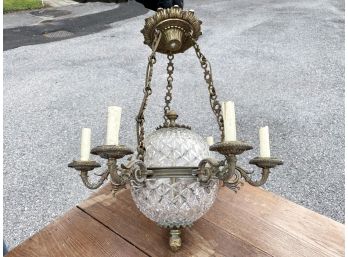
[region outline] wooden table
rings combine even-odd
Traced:
[[[70,257],[81,256],[85,257],[136,256],[195,256],[199,257],[212,256],[235,256],[239,257],[248,256],[277,256],[281,257],[312,256],[316,257],[325,256],[344,256],[344,225],[334,221],[264,190],[245,185],[237,194],[226,188],[222,188],[214,205],[208,213],[191,227],[184,230],[183,235],[183,247],[179,252],[173,253],[169,250],[167,230],[159,227],[140,213],[133,202],[129,190],[120,191],[113,199],[108,185],[85,201],[80,204],[11,251],[7,257],[52,257]]]

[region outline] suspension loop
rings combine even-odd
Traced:
[[[140,107],[138,114],[136,118],[137,125],[136,130],[137,128],[137,137],[138,145],[137,150],[138,154],[137,158],[143,161],[144,160],[145,148],[144,142],[145,134],[144,125],[145,121],[144,112],[147,106],[148,98],[152,93],[151,84],[152,77],[153,73],[153,66],[156,62],[156,56],[155,58],[156,50],[157,48],[161,38],[161,33],[160,31],[156,31],[152,46],[152,52],[149,57],[148,59],[148,63],[146,73],[145,85],[143,90],[144,94],[143,100]]]
[[[199,47],[199,46],[192,36],[193,35],[189,35],[194,45],[193,46],[195,50],[195,52],[200,62],[201,66],[204,71],[204,78],[208,86],[208,88],[210,99],[210,104],[214,114],[215,114],[219,127],[221,135],[221,141],[223,141],[224,137],[224,125],[222,109],[220,102],[217,100],[217,96],[213,81],[213,77],[212,70],[210,63],[202,53]]]
[[[173,62],[174,56],[173,54],[168,54],[167,57],[169,61],[167,67],[167,73],[168,75],[167,80],[167,84],[166,88],[167,92],[166,91],[165,99],[164,116],[163,116],[165,124],[169,122],[168,117],[166,116],[167,114],[170,110],[170,105],[172,98],[172,86],[173,78],[174,66]]]

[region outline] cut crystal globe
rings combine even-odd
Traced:
[[[175,227],[178,228],[191,225],[195,221],[207,212],[215,200],[218,189],[218,179],[212,179],[209,183],[205,184],[200,183],[197,178],[190,175],[177,177],[173,176],[164,177],[148,178],[143,184],[131,183],[131,188],[132,196],[137,206],[142,213],[150,219],[162,226],[171,228]],[[170,127],[168,128],[161,128],[151,134],[145,138],[145,144],[146,150],[144,158],[145,165],[150,169],[157,169],[162,168],[175,170],[178,167],[192,168],[197,167],[200,161],[210,156],[209,146],[203,138],[189,129],[176,127]]]

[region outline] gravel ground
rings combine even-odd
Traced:
[[[234,100],[237,108],[238,138],[254,144],[255,149],[241,158],[242,163],[258,154],[258,127],[265,125],[270,125],[272,153],[285,161],[285,165],[275,170],[265,188],[342,223],[344,218],[344,2],[331,0],[266,0],[254,1],[246,0],[226,1],[193,0],[186,3],[186,8],[193,8],[203,21],[203,35],[199,41],[202,49],[212,64],[216,87],[221,100]],[[150,49],[144,46],[142,36],[139,32],[148,14],[112,24],[112,28],[95,34],[47,44],[22,47],[4,52],[4,237],[9,246],[13,247],[88,196],[91,192],[84,188],[76,171],[67,168],[67,164],[74,158],[79,158],[79,140],[81,127],[92,127],[93,145],[103,144],[105,135],[107,105],[118,105],[123,107],[121,131],[121,143],[135,147],[135,116],[142,98],[142,90],[147,59]],[[202,73],[194,52],[191,50],[175,57],[174,94],[173,106],[180,116],[180,122],[190,125],[203,136],[213,135],[218,139],[218,129],[210,109]],[[146,115],[148,132],[161,123],[165,82],[166,56],[159,56],[154,73],[153,93]]]

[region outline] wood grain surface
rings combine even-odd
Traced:
[[[139,257],[148,256],[133,246],[85,213],[78,208],[74,208],[67,213],[62,217],[55,221],[8,253],[5,257],[76,257],[74,256],[93,257],[109,256],[116,257]]]
[[[77,207],[13,250],[8,256],[70,256],[153,256],[160,257],[175,256],[218,257],[223,256],[240,257],[277,256],[282,257],[313,256],[317,257],[326,256],[344,256],[344,225],[325,217],[264,190],[246,185],[236,194],[226,188],[221,188],[215,203],[208,213],[191,227],[183,230],[183,247],[179,252],[173,253],[169,250],[168,241],[168,230],[159,227],[138,211],[131,197],[129,189],[118,192],[116,196],[112,197],[109,184],[107,185],[77,206]]]
[[[213,211],[207,213],[205,218],[221,228],[229,231],[229,232],[274,256],[344,256],[344,225],[271,193],[264,190],[246,185],[234,197],[229,190],[220,190],[219,197],[215,203]]]
[[[105,189],[98,194],[77,206],[93,217],[127,240],[132,242],[143,251],[152,256],[195,256],[199,257],[214,256],[270,256],[265,252],[242,240],[204,219],[197,221],[193,227],[184,229],[183,234],[183,247],[179,252],[174,253],[169,250],[168,239],[168,230],[159,227],[138,211],[131,197],[129,190],[125,190],[118,193],[116,197],[112,197],[109,189]]]

